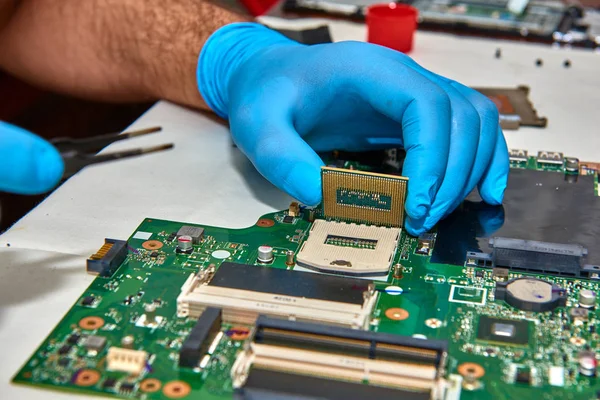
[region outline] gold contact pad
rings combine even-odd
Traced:
[[[322,167],[322,187],[324,216],[330,218],[339,218],[344,220],[379,225],[399,227],[403,224],[408,178],[396,176],[359,171],[327,167]]]
[[[100,260],[105,256],[113,246],[113,243],[105,243],[96,253],[91,256],[90,257],[91,260]]]

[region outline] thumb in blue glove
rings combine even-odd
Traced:
[[[34,134],[18,127],[0,121],[0,191],[12,192],[22,194],[38,194],[48,191],[58,184],[62,176],[64,167],[62,159],[59,153],[51,144]]]
[[[417,234],[429,229],[440,219],[453,211],[476,185],[486,203],[501,204],[506,184],[509,164],[507,147],[499,125],[497,108],[487,99],[471,89],[426,70],[405,55],[379,46],[356,42],[348,42],[311,46],[300,45],[265,27],[251,23],[226,25],[213,34],[204,46],[199,59],[197,74],[199,89],[207,103],[219,116],[229,118],[233,139],[264,176],[277,186],[306,204],[315,205],[321,201],[320,176],[321,160],[315,152],[334,150],[358,151],[403,146],[407,152],[403,173],[410,178],[406,206],[407,218],[405,226],[410,233]]]

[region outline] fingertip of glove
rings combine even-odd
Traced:
[[[435,177],[428,177],[426,178],[422,178],[418,180],[409,181],[409,189],[405,208],[409,217],[414,220],[420,220],[424,218],[430,210],[439,182]]]
[[[497,193],[487,199],[486,202],[491,205],[498,206],[496,205],[501,205],[503,201],[503,190],[501,193]]]
[[[419,220],[423,218],[427,213],[429,209],[426,205],[421,204],[416,206],[410,207],[407,204],[406,210],[407,214],[411,219],[415,220]]]
[[[5,191],[22,194],[37,194],[46,192],[54,187],[61,179],[64,169],[63,159],[54,146],[38,136],[19,127],[0,122],[0,160],[0,188]]]
[[[507,184],[505,179],[502,181],[498,182],[492,188],[482,187],[480,188],[480,192],[481,196],[485,202],[491,205],[500,205],[502,204]]]
[[[408,233],[414,236],[418,236],[426,231],[425,225],[425,215],[421,218],[414,218],[407,216],[405,223],[405,228]]]
[[[303,203],[309,206],[317,206],[322,200],[320,168],[309,164],[297,164],[292,168],[285,181],[285,191],[293,197]]]

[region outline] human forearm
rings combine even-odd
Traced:
[[[51,89],[83,97],[111,101],[151,100],[161,98],[196,107],[206,107],[197,89],[195,73],[198,55],[206,39],[224,24],[245,20],[240,16],[202,0],[61,0],[22,0],[4,28],[0,28],[0,67],[29,82]]]

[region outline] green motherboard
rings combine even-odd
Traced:
[[[308,265],[298,266],[306,242],[318,221],[337,222],[323,214],[322,208],[310,209],[293,204],[290,209],[261,216],[255,225],[241,230],[146,218],[126,241],[109,240],[88,262],[88,271],[99,274],[14,378],[14,382],[52,389],[130,399],[273,399],[282,398],[325,399],[403,398],[410,399],[507,399],[533,397],[544,399],[596,399],[600,394],[600,383],[596,377],[599,339],[596,329],[600,316],[595,295],[600,289],[597,272],[575,274],[561,270],[531,270],[490,265],[484,257],[470,251],[462,263],[440,263],[433,255],[442,241],[441,227],[416,238],[399,229],[385,273],[360,276],[321,273]],[[541,163],[534,157],[520,158],[511,158],[511,167],[541,174],[569,176],[567,162]],[[376,251],[376,240],[329,234],[324,245],[360,252]],[[300,307],[282,314],[275,311],[277,301],[299,302]],[[349,161],[341,161],[338,167],[367,170],[373,168]],[[271,371],[273,390],[260,381],[260,372]],[[364,364],[354,369],[343,364],[363,357]],[[594,200],[598,201],[597,172],[593,170]],[[338,359],[320,364],[317,359],[333,355]],[[336,386],[334,382],[352,384],[355,390]],[[370,346],[366,353],[358,348],[366,342]],[[255,326],[256,314],[263,325]],[[238,293],[228,300],[227,293]],[[206,320],[207,326],[196,326]]]

